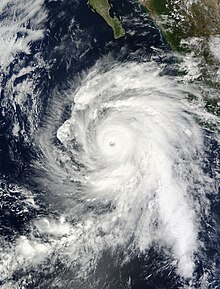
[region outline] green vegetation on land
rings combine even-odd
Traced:
[[[110,27],[112,27],[114,34],[114,38],[117,39],[123,37],[125,34],[125,32],[120,21],[116,16],[112,17],[110,14],[110,11],[111,7],[108,1],[109,0],[88,0],[88,4],[92,9],[93,10],[102,16]]]
[[[219,61],[210,49],[210,42],[213,38],[220,35],[220,4],[219,0],[199,0],[186,3],[186,0],[138,0],[147,10],[148,15],[150,16],[161,30],[165,38],[173,50],[178,52],[182,55],[190,56],[192,59],[197,59],[198,63],[198,70],[197,75],[192,81],[203,87],[203,93],[202,97],[205,110],[210,113],[218,117],[220,116],[220,103],[218,93],[220,86],[218,74],[219,74]],[[220,131],[216,129],[215,125],[207,122],[206,127],[215,131]],[[183,75],[184,75],[184,71],[180,71]]]
[[[205,40],[212,35],[220,34],[220,23],[219,19],[220,15],[220,9],[219,0],[199,0],[190,5],[186,5],[185,1],[181,0],[139,0],[142,5],[147,8],[150,16],[157,24],[161,29],[165,37],[170,44],[173,49],[177,51],[184,51],[184,48],[181,44],[181,40],[186,39],[190,37],[203,37]]]

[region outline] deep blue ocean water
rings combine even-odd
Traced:
[[[67,91],[82,72],[87,70],[93,66],[99,58],[110,54],[113,60],[122,63],[130,61],[145,62],[151,59],[159,63],[164,63],[168,65],[173,62],[175,58],[166,55],[170,50],[160,31],[136,2],[131,3],[124,0],[114,4],[126,32],[126,36],[118,40],[114,40],[112,31],[101,17],[91,11],[88,7],[86,1],[65,1],[45,1],[45,6],[48,12],[45,35],[43,39],[33,42],[30,47],[32,53],[18,52],[15,59],[11,62],[7,69],[1,72],[1,100],[6,104],[1,108],[0,123],[0,172],[2,181],[0,191],[1,202],[0,207],[0,233],[3,239],[9,242],[15,241],[18,236],[27,234],[30,229],[29,225],[34,219],[51,214],[58,217],[61,212],[53,199],[50,204],[45,196],[48,192],[48,187],[38,183],[36,179],[41,173],[33,165],[33,161],[38,159],[39,152],[34,140],[37,134],[33,138],[31,117],[36,131],[44,126],[51,114],[50,110],[56,100],[56,92]],[[176,289],[182,287],[182,281],[175,271],[175,266],[172,271],[166,264],[173,261],[171,257],[165,255],[156,243],[146,254],[134,256],[126,263],[122,263],[124,253],[120,249],[112,255],[108,251],[104,253],[96,268],[91,272],[86,280],[73,278],[72,269],[58,262],[51,265],[49,259],[36,268],[20,268],[13,273],[10,280],[22,288],[31,288],[96,289],[106,288],[113,289]],[[201,286],[200,280],[205,268],[211,268],[213,261],[219,268],[219,217],[219,204],[214,197],[210,195],[212,206],[212,213],[209,218],[202,221],[207,228],[207,236],[201,233],[201,239],[212,240],[204,250],[207,259],[198,262],[196,271],[198,282],[194,288],[206,288]],[[33,108],[32,95],[27,99],[26,110],[8,101],[8,94],[16,95],[16,87],[25,80],[34,77],[35,81],[33,89],[38,107],[36,113],[29,115]],[[215,177],[219,168],[219,150],[218,143],[211,139],[207,131],[207,137],[209,161],[204,169]],[[32,72],[13,78],[23,68],[36,65],[36,53],[40,53],[47,66],[36,67],[33,76]],[[25,188],[33,194],[37,206],[33,208],[25,202],[19,188]],[[64,95],[63,104],[64,110],[61,117],[63,122],[70,117],[70,105]],[[15,137],[12,132],[13,125],[16,120],[26,134],[19,133]],[[216,273],[212,272],[209,277],[214,279],[208,288],[220,288]],[[0,279],[0,285],[6,284],[9,280]],[[12,82],[12,90],[8,89],[8,82]],[[26,281],[25,285],[21,281],[25,275]],[[58,276],[62,281],[62,286],[57,280]],[[176,74],[170,68],[169,74]],[[23,36],[17,34],[18,38]]]

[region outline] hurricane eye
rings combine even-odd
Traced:
[[[116,143],[111,141],[110,143],[109,141],[109,146],[113,147],[117,144]]]

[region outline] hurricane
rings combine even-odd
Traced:
[[[214,101],[218,92],[218,86],[209,89],[207,82],[197,81],[201,60],[190,55],[184,56],[179,53],[172,53],[159,29],[133,1],[123,1],[123,11],[122,24],[123,38],[115,40],[110,27],[90,9],[84,1],[16,1],[4,0],[0,6],[0,50],[1,85],[0,130],[0,289],[11,289],[57,288],[66,289],[182,289],[196,289],[219,288],[219,203],[218,199],[219,181],[219,118],[205,103],[207,96]]]
[[[79,262],[87,263],[89,259],[97,262],[104,250],[117,251],[119,247],[127,257],[145,252],[154,244],[174,261],[169,265],[175,267],[177,274],[186,279],[192,278],[195,267],[195,256],[201,245],[197,238],[200,228],[200,214],[209,208],[204,192],[212,186],[202,168],[204,153],[203,132],[195,120],[195,116],[186,103],[187,88],[162,73],[162,68],[153,62],[104,65],[99,61],[91,70],[84,73],[78,81],[78,88],[67,92],[69,100],[72,104],[71,112],[68,119],[54,129],[53,124],[58,122],[57,117],[62,106],[57,101],[51,109],[57,111],[52,116],[39,137],[39,145],[43,155],[41,164],[44,168],[46,175],[42,182],[47,183],[55,197],[64,203],[65,211],[79,222],[77,226],[77,233],[72,242],[75,257],[80,256],[83,242],[85,256]]]

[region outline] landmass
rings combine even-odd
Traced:
[[[94,12],[95,12],[101,15],[110,27],[112,27],[114,34],[114,38],[117,39],[118,39],[124,36],[125,34],[125,30],[124,30],[120,21],[115,15],[111,16],[110,13],[110,9],[112,8],[108,1],[109,0],[88,0],[88,4]]]
[[[191,37],[211,37],[209,36],[220,34],[220,7],[219,0],[200,0],[189,2],[188,4],[182,0],[138,0],[146,8],[148,12],[150,17],[154,20],[163,32],[165,37],[169,42],[172,48],[179,51],[182,51],[182,40]]]
[[[193,75],[190,81],[200,83],[210,91],[203,96],[204,106],[205,110],[219,117],[220,115],[220,104],[219,97],[216,97],[220,88],[220,54],[219,50],[220,40],[220,4],[219,0],[199,0],[195,1],[175,0],[138,0],[141,5],[145,7],[149,16],[157,25],[172,49],[184,56],[183,58],[188,59],[189,71],[193,71],[194,67],[193,66],[195,62],[196,64],[197,73]]]

